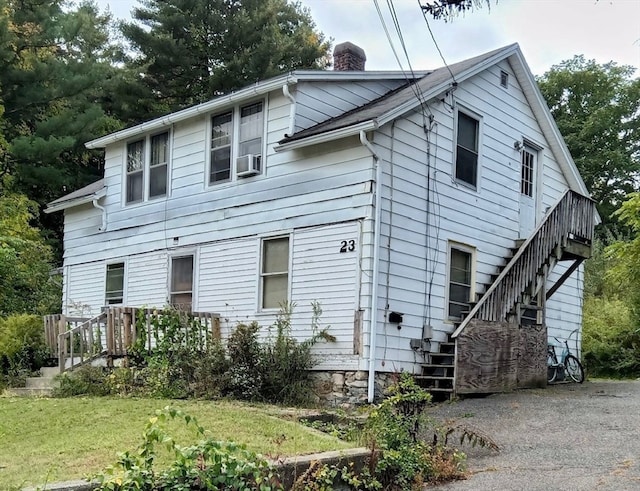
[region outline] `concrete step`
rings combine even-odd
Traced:
[[[5,390],[5,395],[17,397],[51,397],[53,390],[50,388],[9,388]]]
[[[41,389],[52,389],[58,386],[58,382],[52,377],[27,377],[26,380],[26,388]]]
[[[60,374],[60,370],[59,367],[41,367],[40,372],[42,377],[47,377],[52,378]]]

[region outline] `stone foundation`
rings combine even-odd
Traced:
[[[313,371],[312,375],[313,385],[312,389],[316,404],[329,407],[350,408],[360,405],[367,404],[368,384],[368,371]],[[385,389],[395,381],[397,374],[376,372],[374,396],[376,401],[381,400]]]

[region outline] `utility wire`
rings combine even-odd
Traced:
[[[446,61],[440,48],[436,40],[428,19],[426,10],[423,7],[419,0],[417,0],[419,6],[431,37],[434,44],[445,66],[449,72],[454,83],[457,83],[454,75]]]

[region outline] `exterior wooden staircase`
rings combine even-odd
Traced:
[[[595,215],[595,203],[589,198],[568,190],[548,213],[529,238],[523,242],[516,241],[512,256],[500,271],[478,296],[477,301],[469,304],[469,309],[460,320],[446,342],[440,343],[438,352],[427,354],[428,358],[422,366],[422,374],[416,377],[419,383],[436,397],[449,396],[458,392],[458,382],[460,366],[459,338],[473,321],[483,321],[496,326],[544,323],[545,303],[591,253]],[[573,262],[552,287],[545,291],[548,275],[560,260]]]

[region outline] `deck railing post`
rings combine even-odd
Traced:
[[[67,324],[65,315],[60,315],[58,321],[58,355],[60,372],[64,372],[66,353],[66,324]]]
[[[130,309],[125,309],[122,315],[123,319],[124,343],[123,349],[124,355],[124,366],[127,367],[129,366],[129,361],[128,357],[129,353],[129,349],[132,345],[132,315]]]

